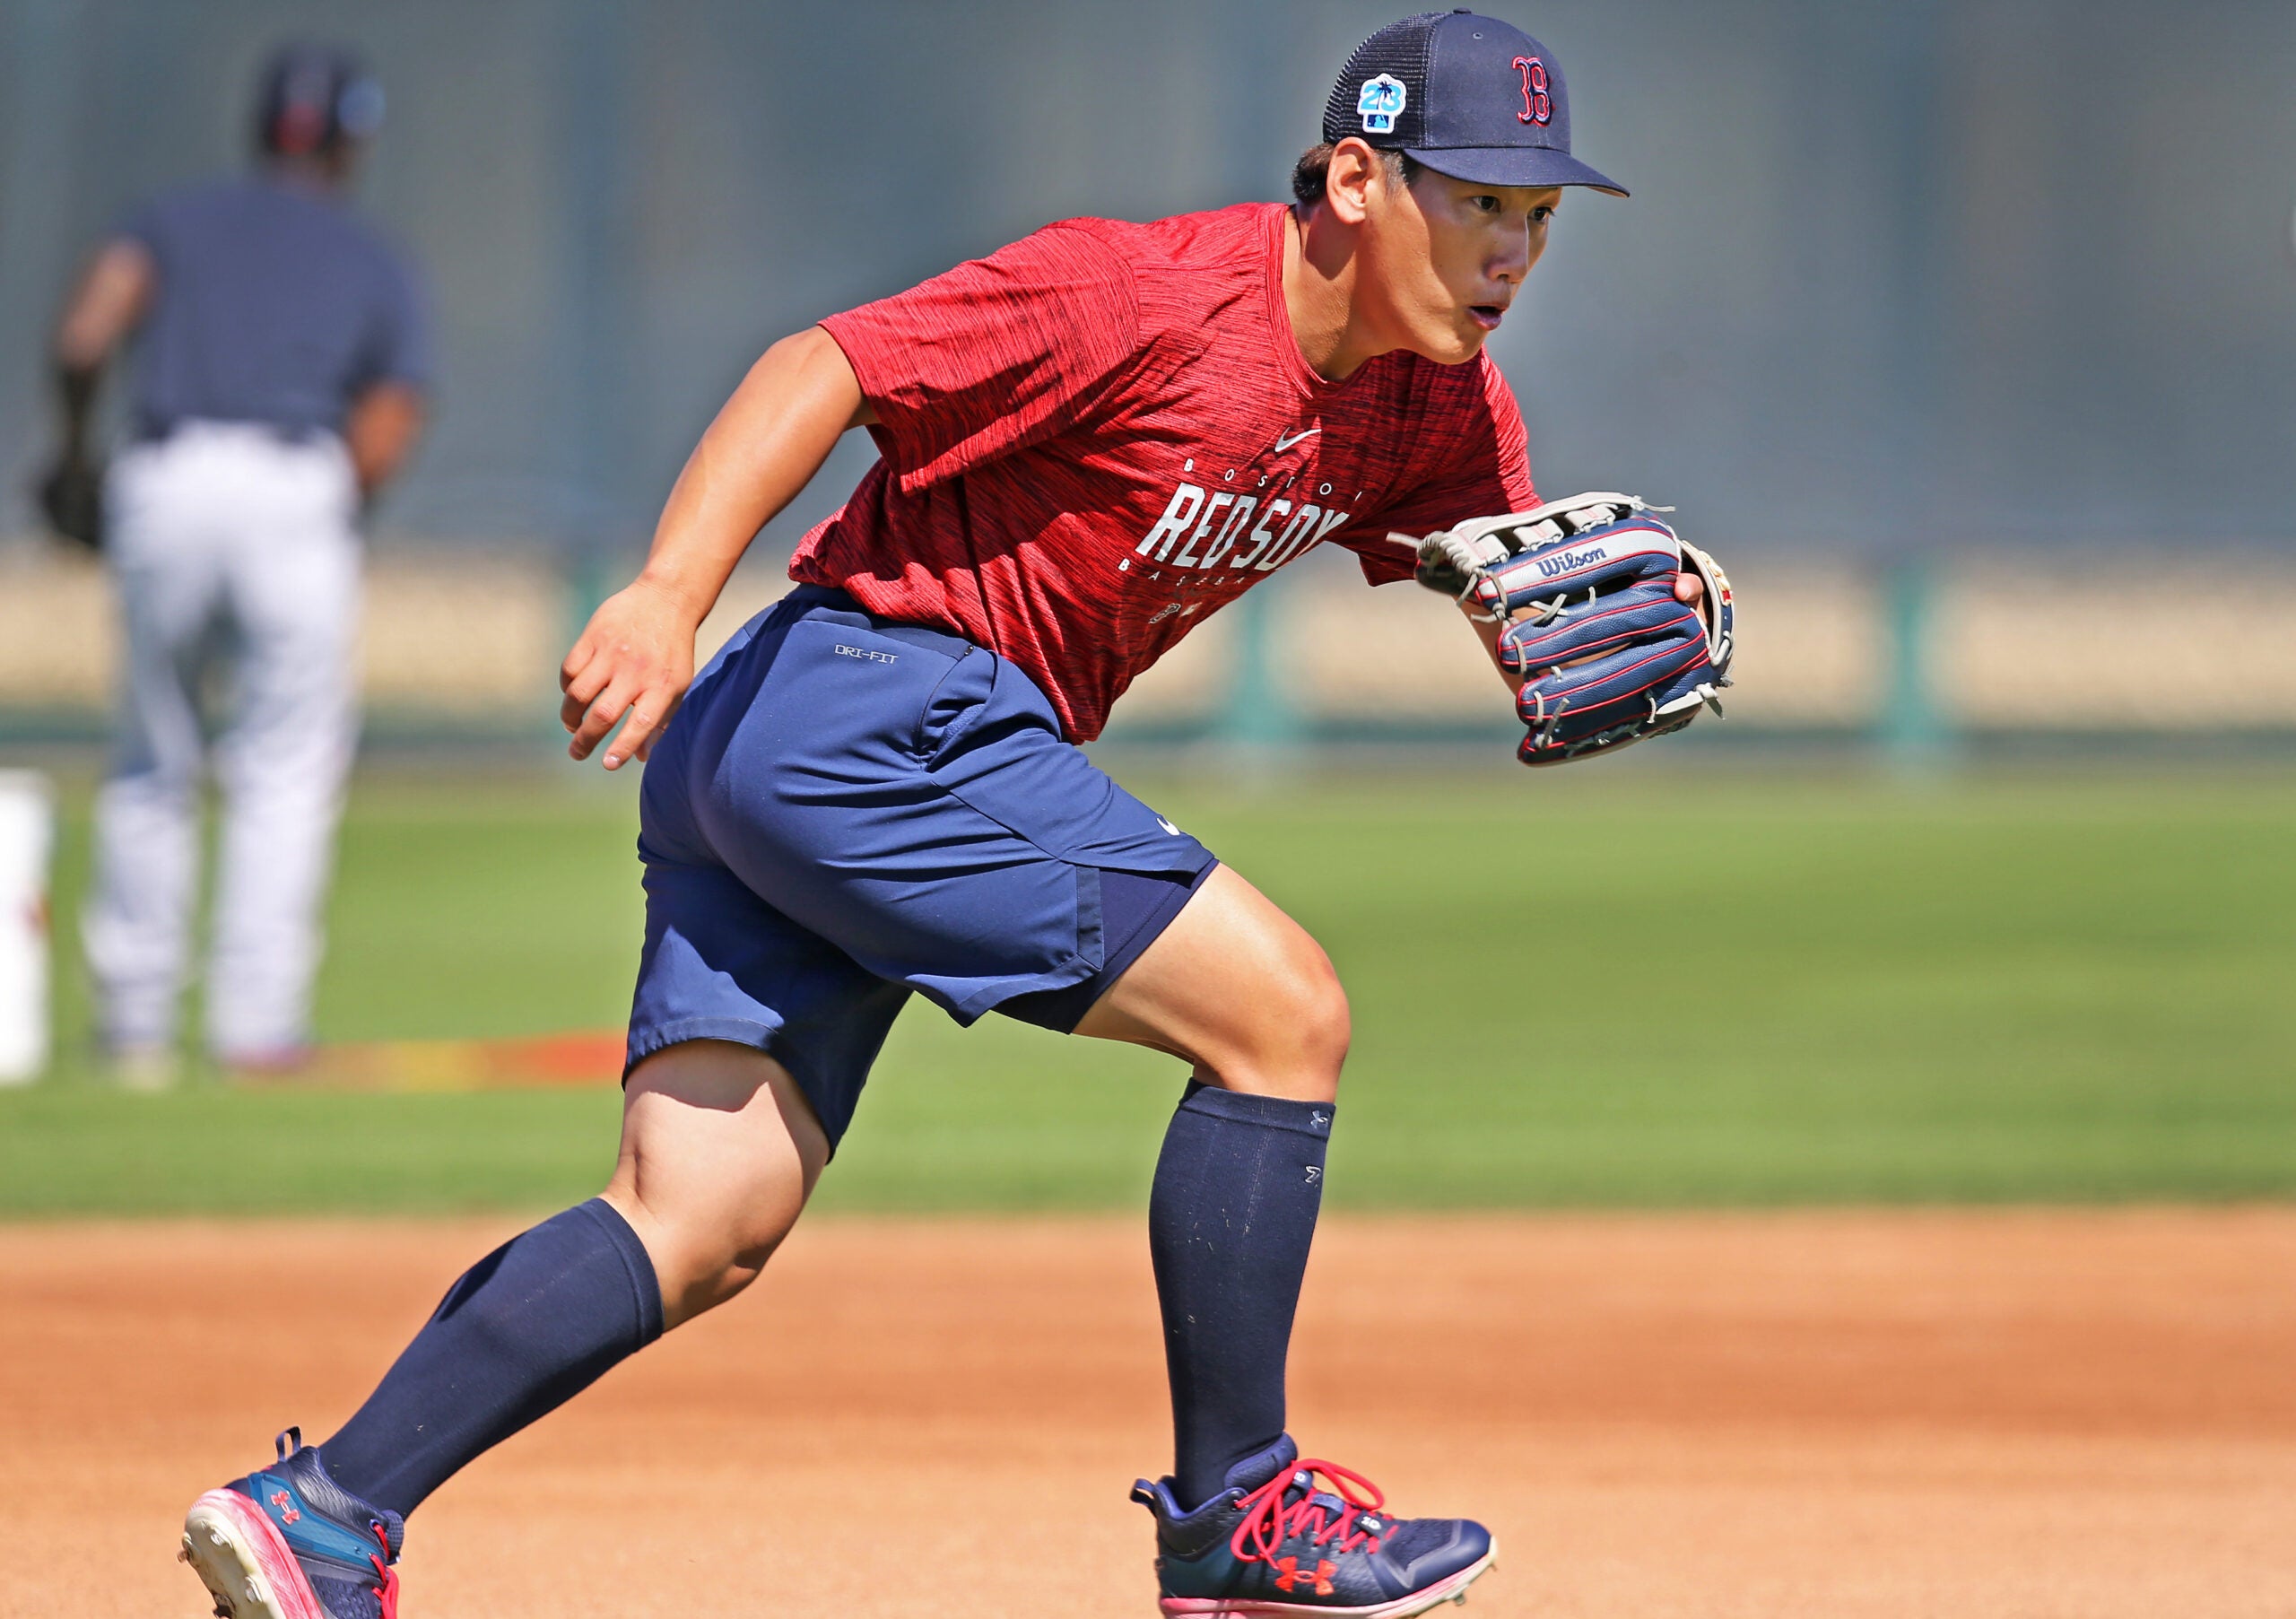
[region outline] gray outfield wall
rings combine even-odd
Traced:
[[[1495,344],[1525,401],[1543,487],[1630,487],[1682,503],[1714,543],[1834,552],[2135,540],[2286,542],[2296,422],[2296,6],[2281,0],[1547,0],[1495,7],[1545,39],[1569,68],[1578,150],[1636,188],[1631,202],[1574,196],[1526,307]],[[443,335],[438,431],[384,515],[387,534],[437,543],[474,535],[610,557],[639,544],[684,448],[752,354],[775,336],[1065,214],[1144,216],[1281,192],[1344,51],[1395,11],[1360,0],[992,0],[797,5],[759,0],[396,0],[309,4],[277,0],[0,0],[0,533],[23,528],[22,475],[40,452],[39,332],[77,257],[144,192],[241,161],[248,84],[262,49],[291,30],[361,42],[387,82],[392,118],[364,189],[368,205],[426,265]],[[868,454],[857,441],[770,537],[776,546],[833,503]]]

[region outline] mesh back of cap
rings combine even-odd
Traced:
[[[1383,28],[1359,45],[1347,60],[1332,91],[1323,120],[1323,139],[1334,143],[1352,135],[1377,147],[1399,149],[1422,144],[1424,107],[1434,23],[1448,13],[1437,12],[1415,15]],[[1368,131],[1357,107],[1363,84],[1385,73],[1405,86],[1405,103],[1389,131]]]

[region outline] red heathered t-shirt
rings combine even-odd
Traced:
[[[1121,692],[1204,617],[1312,546],[1329,541],[1354,551],[1372,584],[1410,578],[1413,556],[1387,534],[1420,535],[1465,518],[1535,505],[1520,412],[1489,356],[1452,367],[1400,352],[1370,361],[1341,384],[1320,379],[1300,356],[1281,290],[1285,206],[1250,205],[1144,223],[1067,220],[899,295],[825,319],[880,420],[872,430],[882,454],[843,509],[804,537],[789,570],[793,579],[843,588],[874,614],[949,629],[1017,664],[1045,690],[1073,741],[1095,738]]]

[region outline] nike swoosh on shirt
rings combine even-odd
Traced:
[[[1320,427],[1309,429],[1290,437],[1279,437],[1274,445],[1274,453],[1282,453],[1309,437],[1318,435],[1321,431]]]
[[[1161,816],[1156,816],[1157,823],[1168,834],[1179,835],[1179,829],[1172,823]]]

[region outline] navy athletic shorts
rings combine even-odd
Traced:
[[[775,1057],[801,1084],[834,1146],[848,1127],[869,1068],[909,994],[918,991],[965,1024],[992,1009],[1066,1031],[1161,931],[1217,864],[1205,847],[1119,787],[1065,739],[1045,694],[1013,664],[946,631],[874,618],[841,591],[802,585],[738,632],[700,674],[646,764],[640,802],[647,925],[624,1067],[677,1042],[703,1038],[752,1045]]]

